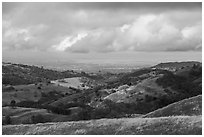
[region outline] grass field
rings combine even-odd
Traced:
[[[32,123],[31,121],[31,117],[40,114],[46,122],[53,122],[68,121],[70,120],[70,116],[68,115],[63,115],[51,113],[49,112],[45,109],[28,108],[19,107],[13,108],[7,107],[3,107],[2,110],[3,121],[5,120],[5,116],[8,116],[8,114],[11,118],[11,124],[22,124]]]
[[[43,124],[21,125],[11,125],[3,126],[2,132],[4,136],[9,134],[14,135],[50,135],[48,134],[57,135],[74,135],[78,134],[95,135],[118,135],[116,134],[123,135],[121,134],[130,135],[153,135],[157,134],[170,135],[202,135],[202,116],[176,116],[174,117],[170,117],[148,118],[133,118],[111,119],[105,119],[85,121],[73,122],[69,122],[47,123]]]
[[[82,89],[83,89],[81,80],[80,79],[82,78],[78,77],[73,77],[75,78],[68,78],[57,80],[52,81],[50,82],[64,87],[69,87],[67,88],[72,87]],[[84,87],[85,89],[89,87]]]
[[[4,89],[3,88],[2,97],[2,104],[3,106],[8,105],[10,104],[11,100],[15,100],[16,102],[27,101],[37,101],[41,98],[42,94],[42,93],[46,93],[46,94],[53,91],[60,93],[61,94],[72,93],[74,92],[70,89],[66,87],[60,86],[53,84],[40,83],[38,84],[22,85],[14,86],[13,85],[14,89],[9,91],[4,91]],[[40,90],[39,88],[40,86]]]

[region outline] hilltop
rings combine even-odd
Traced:
[[[193,65],[203,65],[199,62],[195,61],[190,61],[186,62],[172,62],[160,63],[152,67],[152,68],[163,69],[174,71],[176,71],[180,69],[182,69],[188,67],[193,67]]]

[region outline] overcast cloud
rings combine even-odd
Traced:
[[[201,51],[202,47],[202,3],[3,3],[3,39],[3,50],[25,50],[71,52],[84,53],[94,52],[99,53],[130,51],[179,51]]]

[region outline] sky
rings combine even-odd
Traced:
[[[160,3],[156,2],[150,3],[140,3],[136,2],[132,3],[121,2],[109,3],[111,2],[103,3],[99,2],[93,3],[73,3],[69,2],[65,3],[27,3],[3,2],[2,7],[2,48],[3,60],[8,60],[19,62],[28,61],[68,61],[102,63],[128,63],[147,62],[182,61],[193,60],[202,61],[202,2],[188,2]]]

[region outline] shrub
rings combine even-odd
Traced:
[[[34,114],[31,118],[31,122],[34,124],[39,123],[45,123],[46,122],[44,118],[43,119],[43,115],[40,114],[36,115],[34,117]]]
[[[70,115],[71,113],[72,112],[68,109],[57,107],[49,106],[45,107],[47,108],[47,111],[51,111],[53,113],[65,115]]]
[[[11,100],[10,105],[13,109],[16,105],[16,101],[15,100]]]
[[[15,94],[12,96],[17,97],[17,93],[13,93]]]
[[[174,90],[178,92],[179,93],[181,94],[179,95],[186,95],[184,96],[189,97],[201,94],[202,92],[201,86],[200,88],[196,83],[193,82],[193,81],[195,77],[193,79],[191,78],[192,76],[190,75],[195,75],[193,74],[195,73],[191,71],[188,73],[194,73],[189,75],[191,76],[189,77],[186,77],[174,75],[174,74],[170,72],[166,73],[165,73],[163,77],[159,78],[156,80],[157,84],[164,87],[165,88],[169,87]],[[196,76],[197,74],[197,73],[195,74]]]
[[[30,108],[41,108],[42,106],[38,103],[40,102],[28,101],[22,101],[18,103],[17,102],[16,106]]]
[[[145,100],[146,102],[150,102],[155,100],[153,96],[147,95],[145,95]]]
[[[41,89],[40,85],[37,89],[41,90]]]
[[[82,111],[78,113],[78,119],[81,120],[87,120],[91,119],[90,111],[86,110],[88,109],[83,109]]]
[[[5,124],[11,124],[11,117],[7,115],[5,118]]]

